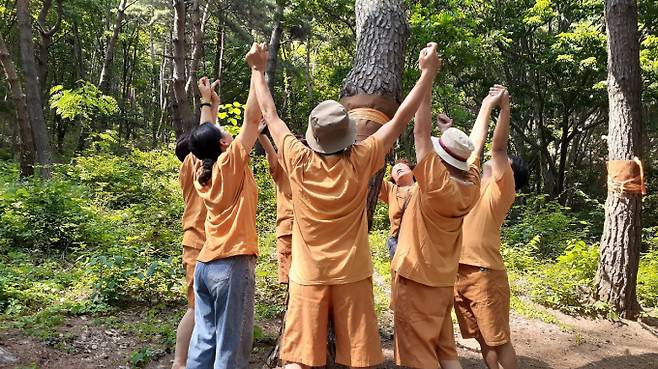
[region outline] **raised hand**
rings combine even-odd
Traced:
[[[437,125],[442,133],[444,132],[451,127],[452,127],[453,123],[453,119],[444,113],[440,113],[437,117]]]
[[[429,42],[425,48],[421,50],[419,57],[419,68],[422,70],[426,70],[431,72],[435,74],[441,69],[442,65],[442,60],[437,53],[438,45],[434,42]]]
[[[217,93],[217,88],[220,84],[220,80],[216,80],[210,85],[211,93],[211,100],[210,100],[213,111],[217,112],[221,103],[219,96]]]
[[[506,87],[497,84],[490,88],[489,93],[483,100],[483,106],[485,104],[491,108],[497,106],[504,107],[502,106],[509,107],[510,97]]]
[[[208,77],[205,76],[200,78],[198,82],[198,86],[201,98],[205,101],[211,103],[212,103],[212,90],[213,88],[208,78]]]
[[[246,54],[245,59],[249,66],[253,69],[260,71],[265,71],[269,53],[268,55],[267,47],[265,43],[257,44],[259,43],[253,43],[250,51]]]

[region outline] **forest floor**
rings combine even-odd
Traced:
[[[46,335],[29,334],[21,330],[11,329],[0,332],[0,368],[25,369],[53,369],[128,368],[170,369],[173,355],[169,350],[157,348],[162,339],[156,329],[152,331],[143,329],[143,322],[147,321],[150,327],[178,317],[172,312],[163,311],[155,316],[144,308],[133,308],[104,319],[81,316],[68,318]],[[511,325],[514,342],[520,361],[520,368],[569,368],[588,369],[592,368],[615,369],[619,368],[658,369],[658,331],[647,324],[628,321],[615,322],[571,317],[558,312],[541,308],[554,317],[559,324],[550,323],[512,313]],[[272,347],[278,330],[277,322],[262,321],[257,323],[262,331],[255,344],[251,367],[260,369]],[[481,361],[477,343],[473,340],[462,340],[457,332],[460,359],[464,368],[486,368]],[[393,368],[391,342],[389,338],[384,338],[386,368]]]

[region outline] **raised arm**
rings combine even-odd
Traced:
[[[425,96],[418,109],[415,114],[414,131],[416,154],[416,159],[419,164],[426,156],[429,153],[433,150],[433,145],[431,139],[431,133],[432,129],[431,124],[431,89]]]
[[[215,92],[216,88],[219,84],[218,79],[211,84],[207,77],[203,77],[198,80],[198,85],[201,97],[201,111],[199,124],[203,124],[208,122],[214,124],[217,122],[217,114],[219,109],[220,101],[218,96]]]
[[[426,95],[431,93],[431,88],[435,77],[441,66],[441,60],[437,53],[437,44],[432,42],[420,52],[419,63],[421,71],[421,76],[414,87],[401,104],[391,121],[383,125],[374,135],[382,141],[384,149],[388,152],[413,116]]]
[[[258,139],[266,154],[267,159],[269,164],[270,170],[274,170],[278,164],[278,158],[277,153],[268,137],[262,130],[266,127],[266,123],[263,119],[259,125],[259,129],[260,135],[259,133]]]
[[[251,68],[252,72],[252,85],[251,89],[254,90],[263,116],[267,123],[270,133],[276,144],[280,147],[283,137],[290,132],[288,128],[278,115],[275,104],[265,80],[264,74],[268,57],[268,53],[265,44],[256,44],[255,42],[246,57],[247,62]]]
[[[258,128],[258,124],[262,116],[253,87],[254,81],[252,79],[244,114],[243,124],[236,139],[240,141],[247,152],[250,152],[254,145],[259,132]]]
[[[500,111],[494,131],[492,142],[492,176],[496,179],[501,178],[504,172],[509,166],[509,158],[507,152],[509,133],[510,135],[510,97],[506,88],[502,86],[498,86],[502,89],[500,101]]]

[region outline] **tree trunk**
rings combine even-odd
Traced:
[[[372,108],[380,111],[389,117],[393,116],[401,101],[404,60],[406,44],[409,36],[409,28],[402,0],[356,0],[355,7],[357,30],[357,41],[356,52],[353,64],[353,68],[347,76],[341,92],[341,102],[350,110],[363,107]],[[383,169],[371,179],[368,200],[368,211],[369,229],[372,225],[372,220],[384,171]],[[366,120],[358,120],[358,132],[361,139],[366,137],[375,132],[382,125]]]
[[[33,168],[35,153],[32,131],[28,114],[27,107],[21,84],[19,79],[13,62],[2,35],[0,35],[0,63],[2,66],[11,92],[11,96],[14,103],[20,135],[20,173],[21,177],[27,177],[33,175]]]
[[[641,154],[641,87],[639,57],[639,45],[637,36],[637,6],[634,0],[607,0],[605,6],[605,14],[608,42],[608,73],[609,127],[608,140],[609,160],[631,160]],[[637,193],[619,193],[609,190],[605,208],[605,221],[601,244],[601,254],[596,279],[598,298],[607,303],[623,317],[631,319],[637,317],[640,308],[636,296],[636,287],[641,239],[641,195]]]
[[[173,92],[175,99],[172,103],[177,110],[177,114],[173,115],[181,119],[181,125],[174,121],[176,137],[185,132],[190,131],[195,127],[194,117],[189,104],[185,87],[186,83],[186,72],[185,32],[186,10],[184,0],[173,0],[174,14],[174,30],[172,38],[173,48],[173,62],[174,66],[173,75]]]
[[[50,177],[51,171],[50,165],[51,161],[51,154],[48,131],[45,122],[42,108],[41,87],[39,80],[37,67],[35,59],[34,46],[32,38],[32,19],[29,8],[29,0],[16,0],[16,15],[19,32],[19,42],[21,55],[22,67],[24,74],[26,98],[28,115],[29,115],[37,162],[40,166],[40,174],[45,178]]]
[[[46,24],[47,16],[52,5],[52,0],[45,0],[38,18],[39,33],[40,37],[39,42],[39,52],[38,56],[39,78],[44,96],[47,96],[48,91],[47,78],[48,71],[49,49],[52,40],[52,36],[59,30],[61,24],[62,12],[62,0],[57,0],[57,19],[55,25],[48,30]]]
[[[276,2],[275,22],[272,30],[268,48],[269,52],[269,57],[266,68],[266,80],[268,84],[269,90],[273,93],[274,80],[278,62],[278,57],[283,29],[282,24],[283,18],[284,2],[280,0]]]
[[[99,82],[99,87],[103,92],[107,93],[108,91],[109,82],[116,43],[122,27],[125,16],[125,12],[127,4],[127,0],[121,0],[117,11],[117,15],[115,21],[113,33],[107,44],[104,61],[101,72]]]
[[[208,13],[210,1],[207,2],[205,7],[203,13],[200,13],[199,4],[199,0],[193,0],[190,11],[190,15],[192,26],[192,38],[193,44],[192,57],[189,69],[188,77],[186,85],[186,91],[189,96],[191,91],[193,96],[198,96],[198,89],[195,82],[197,78],[196,73],[203,58],[203,37],[205,33],[205,25],[208,18]]]
[[[73,41],[73,52],[75,64],[74,68],[75,74],[75,80],[84,79],[85,77],[84,61],[82,48],[82,44],[78,27],[77,22],[75,19],[72,23]]]

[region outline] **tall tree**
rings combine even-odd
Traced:
[[[266,78],[270,91],[273,91],[276,70],[278,62],[278,57],[283,30],[283,24],[284,0],[278,0],[276,3],[276,9],[274,17],[274,25],[272,30],[268,47],[269,51],[269,57],[266,68]]]
[[[357,43],[352,69],[347,76],[341,92],[341,102],[350,110],[361,108],[370,108],[381,112],[391,118],[401,102],[403,69],[406,45],[409,35],[409,27],[402,0],[357,0],[355,4]],[[383,169],[371,179],[368,200],[368,210],[369,228],[371,226],[378,195],[384,173]],[[367,119],[357,119],[359,140],[365,138],[378,130],[384,122]]]
[[[636,0],[607,0],[605,6],[605,15],[608,43],[608,73],[609,127],[608,138],[609,160],[624,160],[631,164],[634,157],[641,155],[641,88],[638,35],[637,30],[638,18]],[[641,239],[641,194],[636,191],[620,193],[611,187],[606,201],[604,230],[601,241],[601,253],[596,280],[598,297],[612,306],[622,317],[633,318],[640,312],[636,296],[636,287]]]
[[[57,16],[55,24],[50,28],[46,25],[48,14],[52,6],[52,0],[44,0],[37,22],[39,34],[39,51],[38,56],[39,78],[41,86],[44,91],[44,96],[47,91],[47,78],[49,67],[49,50],[53,36],[60,28],[63,10],[62,9],[62,0],[57,0],[56,9],[56,14]]]
[[[108,92],[109,83],[113,59],[117,41],[122,28],[126,10],[128,5],[126,0],[121,0],[121,1],[117,10],[117,14],[112,35],[108,41],[105,52],[105,56],[100,75],[99,84],[99,88],[106,93]]]
[[[34,46],[32,36],[32,19],[29,8],[29,0],[16,0],[16,15],[19,32],[19,43],[21,55],[22,66],[24,74],[25,88],[28,113],[32,130],[32,135],[34,142],[37,162],[40,166],[40,172],[43,177],[49,177],[51,173],[50,162],[51,164],[51,152],[48,131],[46,126],[42,106],[41,89],[35,57]]]
[[[174,127],[176,136],[188,131],[192,130],[195,125],[194,120],[194,116],[191,110],[186,89],[186,49],[185,44],[186,6],[184,0],[173,0],[174,15],[172,40],[173,48],[173,95],[175,99],[172,102],[172,107],[176,113],[174,121]]]
[[[12,59],[2,35],[0,33],[0,64],[4,71],[11,93],[15,108],[21,141],[20,146],[21,150],[20,155],[20,171],[21,177],[26,177],[33,174],[33,167],[35,156],[34,142],[32,136],[32,129],[30,123],[25,96]]]

